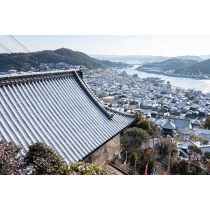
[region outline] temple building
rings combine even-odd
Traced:
[[[120,134],[123,130],[131,125],[135,120],[135,116],[130,114],[121,113],[104,107],[86,85],[83,79],[82,71],[68,70],[66,71],[59,71],[23,73],[19,74],[17,73],[4,75],[0,76],[0,139],[13,142],[27,150],[29,145],[38,142],[43,142],[55,150],[69,163],[80,161],[85,161],[101,165],[120,151]]]

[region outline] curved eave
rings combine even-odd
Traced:
[[[135,117],[115,112],[112,110],[106,110],[86,87],[84,82],[81,78],[83,73],[72,71],[61,71],[63,72],[37,73],[20,75],[8,77],[5,76],[0,78],[0,95],[1,99],[0,104],[0,137],[8,141],[12,141],[16,144],[21,146],[26,149],[32,144],[36,142],[42,142],[53,148],[68,162],[75,162],[83,159],[96,150],[128,126],[135,121]]]

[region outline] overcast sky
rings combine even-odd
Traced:
[[[31,35],[15,36],[14,37],[30,51],[54,50],[62,47],[77,51],[80,51],[90,55],[158,55],[168,56],[191,55],[203,55],[210,54],[210,36],[206,35],[202,36],[198,35],[186,36],[188,35],[174,35],[176,36],[168,35],[157,35],[159,36],[151,35],[150,36],[144,35]],[[0,43],[7,47],[13,52],[26,52],[22,46],[18,45],[10,36],[4,35],[0,35]],[[1,46],[0,53],[4,53],[6,52]]]

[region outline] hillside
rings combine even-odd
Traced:
[[[198,63],[198,61],[194,60],[188,60],[175,58],[171,58],[173,59],[170,59],[160,62],[151,63],[143,65],[137,69],[139,69],[139,70],[143,68],[154,68],[159,69],[163,71],[172,70],[182,69],[186,69],[186,68]]]
[[[41,63],[47,64],[45,63],[61,63],[59,62],[65,63],[71,65],[81,65],[85,66],[89,68],[112,67],[126,67],[127,65],[120,62],[116,63],[117,62],[103,61],[99,60],[91,57],[81,52],[73,51],[69,49],[62,48],[53,51],[49,50],[37,52],[29,53],[24,53],[0,54],[0,72],[4,72],[9,70],[11,69],[15,69],[19,71],[27,71],[31,69],[31,67],[32,67],[36,69],[40,66]]]
[[[161,62],[165,60],[169,59],[169,57],[160,56],[144,55],[93,55],[91,56],[97,59],[103,60],[118,61],[125,62],[132,61],[146,63]]]
[[[187,68],[186,68],[185,72],[189,74],[199,74],[201,73],[205,75],[210,75],[210,59],[203,61],[193,65]]]
[[[199,56],[185,55],[187,56],[179,56],[175,58],[186,60],[195,60],[200,62],[201,61],[206,60],[204,59]]]

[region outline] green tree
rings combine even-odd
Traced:
[[[134,166],[134,165],[137,160],[137,154],[134,150],[134,152],[132,152],[129,158],[129,160],[132,166]]]
[[[201,144],[202,142],[202,145],[208,145],[209,143],[209,141],[207,140],[202,140]]]
[[[150,121],[149,121],[146,119],[144,117],[140,112],[137,112],[136,115],[136,124],[135,122],[134,127],[138,127],[142,129],[147,131],[148,133],[152,130],[151,129]]]
[[[175,143],[171,142],[171,139],[169,138],[163,138],[165,139],[160,139],[160,140],[156,145],[155,143],[155,148],[154,146],[157,156],[158,160],[162,161],[167,155],[168,157],[170,153],[172,157],[173,156],[177,153],[177,147]]]
[[[139,112],[137,112],[136,115],[136,124],[140,121],[145,119],[143,115]]]
[[[155,159],[154,152],[153,148],[147,147],[149,148],[142,149],[138,149],[137,152],[137,160],[136,169],[137,173],[142,174],[142,176],[145,172],[146,165],[148,164],[148,174],[150,174],[153,166],[155,165]]]
[[[205,129],[209,129],[210,131],[210,116],[208,116],[205,120],[204,127]]]
[[[190,136],[189,135],[189,139],[195,141],[203,141],[203,138],[200,136],[198,136],[194,134]]]
[[[136,127],[138,127],[142,129],[147,131],[149,134],[151,130],[151,126],[149,121],[145,119],[144,119],[140,121],[136,124]]]
[[[18,175],[22,173],[22,161],[21,148],[17,146],[11,142],[6,142],[5,140],[1,140],[0,143],[0,175],[10,175],[15,174],[13,175]]]
[[[210,152],[205,152],[203,156],[203,159],[207,161],[208,160],[210,160]]]
[[[140,128],[134,127],[130,128],[129,128],[123,132],[123,135],[121,139],[122,144],[125,148],[131,150],[129,151],[134,151],[139,148],[141,147],[143,142],[146,143],[150,138],[147,132],[144,130]]]
[[[30,146],[29,145],[29,150],[25,153],[25,157],[21,152],[21,148],[10,142],[2,141],[0,143],[0,175],[13,175],[11,174],[18,175],[31,175],[29,174],[36,175],[74,175],[72,174],[81,175],[107,175],[112,173],[109,171],[96,165],[83,162],[79,162],[68,165],[59,154],[52,149],[46,145],[42,143],[36,143]]]
[[[170,169],[171,174],[180,175],[201,175],[208,174],[208,168],[206,164],[206,166],[207,170],[201,166],[201,163],[196,160],[185,160],[181,159],[183,160],[174,160],[171,165],[171,171]]]
[[[205,164],[206,170],[207,168],[206,173],[208,175],[210,175],[210,160],[208,160]]]
[[[134,127],[138,127],[142,129],[147,131],[149,135],[153,136],[154,137],[158,137],[160,132],[159,131],[158,127],[152,122],[151,122],[145,118],[144,117],[140,112],[137,112],[136,115],[136,121],[134,125]]]
[[[81,162],[75,162],[77,163],[73,163],[69,165],[68,174],[71,175],[110,175],[111,173],[109,171],[94,164],[87,163]]]
[[[25,166],[28,170],[28,174],[45,175],[67,174],[68,172],[68,166],[67,164],[60,155],[51,148],[48,146],[42,143],[36,143],[30,146],[29,145],[29,149],[24,159]]]
[[[151,129],[149,133],[153,138],[161,136],[160,135],[160,131],[157,125],[154,124],[156,123],[150,122],[150,125]]]
[[[205,168],[202,168],[200,162],[199,162],[196,160],[190,160],[189,163],[189,167],[188,174],[191,175],[203,175],[207,172],[203,169]]]
[[[194,156],[194,157],[198,155],[202,156],[202,150],[198,147],[194,145],[189,145],[188,148],[189,151],[188,152],[190,156]]]
[[[172,159],[171,164],[170,170],[170,174],[177,175],[185,175],[189,174],[189,164],[187,160],[181,159],[183,160]]]
[[[194,160],[179,160],[181,161],[175,160],[171,165],[171,171],[170,169],[171,174],[180,175],[203,175],[207,173],[203,167],[201,167],[201,165],[198,161]]]

